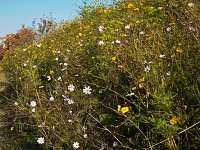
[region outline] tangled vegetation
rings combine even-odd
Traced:
[[[89,5],[85,4],[80,11],[80,17],[70,22],[65,22],[49,32],[35,44],[16,47],[14,51],[7,51],[2,61],[14,93],[8,101],[7,111],[9,115],[10,123],[8,127],[10,133],[9,142],[21,147],[25,144],[29,144],[35,149],[100,149],[195,149],[200,149],[200,131],[199,127],[200,119],[200,98],[199,87],[200,83],[199,68],[200,46],[199,33],[200,23],[199,16],[200,6],[198,0],[192,2],[187,0],[158,0],[154,1],[148,0],[117,0],[110,6],[97,1]]]

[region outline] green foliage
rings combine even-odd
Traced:
[[[12,129],[11,133],[23,138],[45,149],[70,149],[80,147],[80,149],[199,149],[200,134],[198,126],[200,122],[199,113],[199,28],[200,23],[199,16],[200,5],[197,0],[192,3],[188,1],[160,0],[155,1],[145,0],[137,1],[127,0],[125,1],[116,1],[110,6],[96,2],[90,5],[84,5],[80,11],[80,17],[70,22],[65,22],[48,33],[36,44],[16,48],[12,56],[6,55],[3,60],[4,66],[15,94],[10,101],[8,111],[12,118],[17,118],[11,124]],[[39,137],[45,138],[41,145],[37,141]],[[19,145],[21,139],[15,139]]]

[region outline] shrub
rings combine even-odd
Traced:
[[[74,148],[87,149],[159,149],[199,149],[199,130],[197,126],[199,122],[199,40],[199,5],[197,1],[192,3],[188,1],[168,1],[158,0],[154,2],[141,0],[134,2],[128,0],[124,2],[115,2],[109,6],[97,2],[92,5],[85,5],[80,12],[81,16],[55,30],[45,36],[38,44],[16,48],[13,56],[8,56],[3,59],[4,66],[10,78],[10,82],[15,91],[16,96],[11,102],[9,110],[15,120],[12,124],[12,132],[16,132],[18,136],[26,139],[31,143],[37,144],[46,149],[70,149]],[[20,142],[20,138],[15,141]]]

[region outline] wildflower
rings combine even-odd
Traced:
[[[134,4],[130,3],[129,5],[128,3],[128,8],[131,9],[129,8],[134,8]]]
[[[168,27],[167,26],[166,31],[170,32],[168,31],[171,31],[171,27]]]
[[[47,76],[47,80],[50,81],[51,80],[51,76]]]
[[[170,124],[175,125],[177,124],[177,120],[174,116],[170,121]]]
[[[140,9],[138,8],[133,9],[136,11],[137,11]]]
[[[50,97],[49,99],[50,101],[54,101],[54,97]]]
[[[60,77],[57,78],[58,81],[62,81],[62,78]]]
[[[80,38],[82,35],[82,33],[79,33]]]
[[[146,32],[142,31],[138,33],[141,35],[146,34],[144,33]]]
[[[144,86],[144,83],[139,83],[139,87],[141,90]]]
[[[162,54],[158,57],[160,58],[164,58],[165,56],[166,55]]]
[[[27,65],[25,62],[23,66],[26,67]]]
[[[74,142],[73,145],[74,148],[77,149],[80,147],[78,142]]]
[[[36,102],[35,101],[31,101],[30,106],[35,107],[36,106]]]
[[[38,127],[41,128],[45,126],[45,121],[41,123]]]
[[[171,74],[171,72],[169,71],[165,74],[168,76],[172,75]]]
[[[55,71],[51,70],[49,71],[50,75],[54,74],[54,72]]]
[[[129,107],[123,107],[121,110],[121,111],[123,114],[129,111]]]
[[[113,147],[117,147],[118,146],[118,142],[114,141],[113,143]]]
[[[185,110],[189,107],[186,105],[182,105],[182,109]]]
[[[118,112],[122,111],[121,110],[121,105],[118,105]]]
[[[18,102],[15,102],[14,105],[17,106],[18,106]]]
[[[62,65],[67,66],[68,66],[68,63],[65,63]]]
[[[60,59],[56,57],[55,60],[58,61]]]
[[[133,93],[129,93],[125,96],[132,96],[136,94],[132,92]]]
[[[136,87],[133,87],[132,90],[136,90]]]
[[[99,26],[99,31],[102,32],[103,32],[104,26]]]
[[[36,68],[38,66],[34,65],[33,64],[33,68]]]
[[[176,52],[179,53],[183,53],[184,51],[183,50],[178,48],[177,50],[176,48]]]
[[[73,84],[71,84],[68,86],[68,90],[71,92],[73,92],[75,87]]]
[[[122,42],[119,40],[114,41],[119,44]]]
[[[189,26],[189,30],[194,32],[195,31],[197,30],[193,27]]]
[[[163,9],[163,7],[159,7],[156,9],[161,10]]]
[[[43,45],[40,43],[40,44],[35,45],[39,48]]]
[[[73,104],[74,102],[74,100],[72,99],[67,99],[68,103],[69,104]]]
[[[14,129],[13,125],[10,129],[12,132]]]
[[[190,2],[192,3],[188,3],[189,8],[190,7],[194,7],[194,3]]]
[[[116,59],[115,55],[114,57],[111,58],[112,61],[115,61]]]
[[[83,93],[87,94],[91,94],[91,90],[92,90],[90,86],[85,87],[87,86],[85,86],[83,90]]]
[[[118,68],[123,68],[123,66],[122,65],[118,65]]]
[[[40,144],[44,144],[45,140],[44,141],[44,137],[39,137],[37,140],[38,143]]]
[[[69,119],[68,122],[71,123],[74,121],[71,119]]]
[[[33,107],[31,111],[34,113],[36,112],[36,109],[34,108]]]
[[[146,66],[144,69],[145,72],[149,72],[151,70],[149,66]]]
[[[24,48],[23,51],[26,51],[28,49]]]
[[[87,134],[83,134],[85,135],[82,137],[87,138],[88,137]]]
[[[144,82],[145,78],[144,77],[140,79],[139,78],[139,82]]]
[[[125,28],[126,29],[130,29],[130,25],[126,25]]]
[[[100,42],[97,44],[102,45],[105,43],[103,41],[98,41]]]
[[[105,9],[102,11],[105,13],[107,13],[107,10]]]

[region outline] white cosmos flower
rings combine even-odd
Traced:
[[[71,92],[73,92],[75,88],[76,87],[72,84],[71,83],[68,87],[68,90]]]
[[[80,147],[78,142],[74,142],[73,145],[74,148],[77,149]]]
[[[50,97],[49,99],[50,101],[54,101],[54,97]]]
[[[31,101],[30,106],[35,107],[36,106],[36,102],[35,101]]]
[[[97,44],[102,45],[105,43],[103,41],[98,41],[100,42]]]
[[[85,86],[83,90],[83,93],[87,94],[91,94],[91,90],[92,90],[90,86],[85,87],[87,86]]]
[[[116,142],[113,142],[113,147],[117,147],[118,146],[118,142],[114,141]]]
[[[44,137],[39,137],[37,140],[38,143],[40,144],[44,144],[45,140],[44,141]]]
[[[114,41],[119,44],[122,42],[119,40]]]
[[[99,31],[102,32],[103,32],[104,26],[99,26]]]

